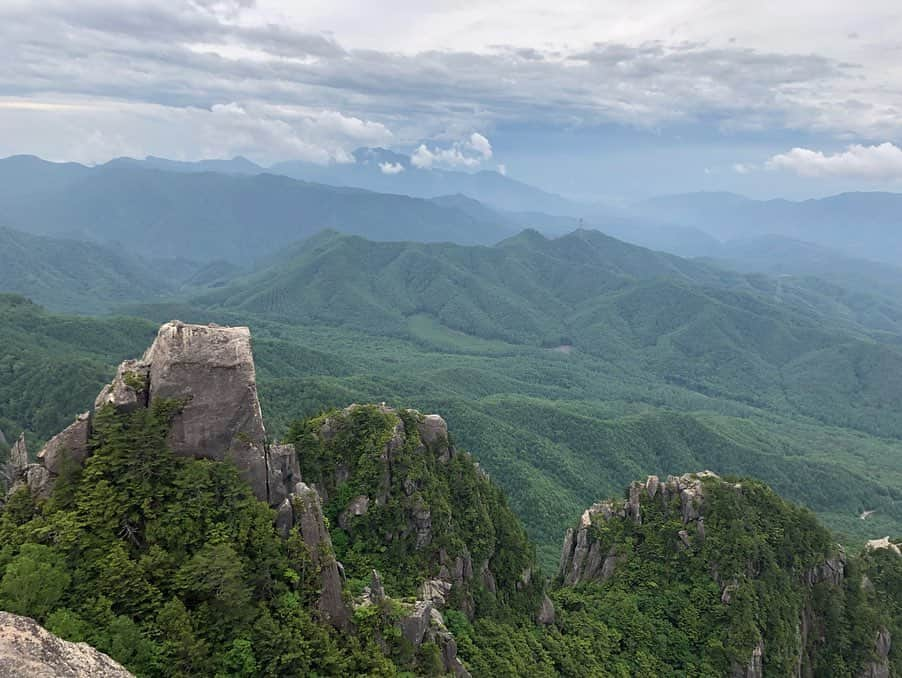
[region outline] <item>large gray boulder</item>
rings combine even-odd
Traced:
[[[183,406],[172,422],[169,438],[171,448],[176,455],[233,462],[260,499],[269,502],[264,423],[256,387],[255,370],[249,329],[245,327],[223,327],[215,325],[194,325],[173,321],[163,325],[140,363],[148,365],[150,403],[163,399],[180,400]]]
[[[243,327],[223,327],[215,325],[196,325],[173,321],[162,325],[153,343],[140,360],[127,360],[120,365],[114,378],[95,399],[95,410],[109,406],[126,413],[151,406],[162,400],[179,401],[180,407],[173,420],[168,441],[173,453],[182,456],[227,461],[235,464],[258,498],[279,510],[301,477],[295,449],[289,445],[268,445],[257,391],[249,328]],[[48,496],[67,459],[81,465],[90,453],[93,414],[85,413],[61,433],[51,439],[38,455],[40,469],[31,469],[23,436],[13,447],[9,467],[10,484],[24,480],[28,469],[29,485],[36,496]],[[282,529],[286,517],[282,509]]]
[[[62,640],[37,624],[34,620],[0,611],[0,678],[129,678],[133,675],[106,655],[84,643],[74,643]]]

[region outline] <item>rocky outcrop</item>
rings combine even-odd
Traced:
[[[320,497],[316,490],[301,482],[298,483],[291,499],[292,515],[292,524],[296,525],[308,550],[312,561],[319,574],[321,592],[318,602],[318,607],[324,619],[338,628],[348,626],[349,612],[342,595],[342,581],[339,566],[334,556],[330,535],[325,525]]]
[[[734,667],[731,673],[731,678],[763,678],[764,670],[764,647],[763,643],[760,639],[753,649],[748,662],[745,666],[738,666]]]
[[[10,463],[13,467],[15,469],[20,471],[25,469],[29,463],[29,459],[24,431],[13,445],[10,451]]]
[[[109,657],[84,643],[72,643],[58,638],[37,624],[34,620],[0,611],[0,678],[127,678],[133,675]]]
[[[695,539],[704,540],[704,521],[703,514],[704,482],[708,479],[717,479],[717,475],[709,471],[670,477],[663,482],[656,476],[649,476],[645,482],[635,482],[630,485],[626,499],[620,501],[608,500],[600,501],[584,511],[576,528],[569,528],[565,535],[560,562],[559,575],[565,586],[587,581],[604,581],[611,576],[622,559],[615,545],[605,545],[596,536],[596,525],[614,519],[628,520],[640,525],[642,521],[642,503],[650,501],[658,502],[665,510],[670,511],[674,505],[678,506],[681,521],[687,527],[679,533],[679,539],[683,547],[689,547]]]
[[[832,586],[840,586],[843,582],[845,576],[846,560],[846,556],[844,550],[840,547],[835,555],[827,558],[820,564],[805,571],[802,578],[804,582],[809,586],[813,586],[821,583],[826,583]]]
[[[150,404],[159,399],[177,400],[184,403],[172,422],[169,437],[170,447],[176,455],[232,461],[259,498],[269,502],[266,437],[256,385],[255,372],[249,329],[245,327],[227,327],[184,324],[180,322],[171,322],[161,326],[156,339],[136,367],[139,387],[146,368],[148,397]],[[285,495],[278,497],[274,504],[280,504]]]
[[[475,609],[470,585],[478,582],[491,593],[498,589],[498,584],[489,559],[478,563],[475,568],[470,554],[465,546],[453,554],[434,545],[433,513],[427,500],[422,471],[415,470],[424,458],[439,468],[449,463],[457,453],[451,444],[445,420],[437,414],[424,415],[414,410],[398,411],[382,403],[375,406],[353,404],[322,419],[318,424],[318,437],[321,444],[329,446],[357,412],[373,408],[390,417],[391,430],[386,430],[385,442],[375,458],[378,467],[372,472],[378,480],[365,488],[369,494],[357,494],[348,499],[337,515],[337,526],[353,535],[356,529],[373,529],[364,518],[372,511],[392,501],[401,519],[393,522],[392,529],[379,535],[387,545],[407,541],[413,551],[426,554],[435,569],[426,585],[430,587],[424,596],[445,599],[453,587],[463,594],[456,599],[460,609],[471,615]],[[324,468],[315,485],[324,502],[333,501],[338,488],[348,481],[359,453],[353,459],[337,457]]]
[[[196,325],[173,321],[163,325],[151,346],[139,360],[127,360],[120,365],[112,382],[103,388],[95,400],[94,410],[111,406],[124,413],[151,406],[162,399],[180,402],[180,407],[173,419],[168,441],[173,453],[182,456],[232,462],[259,498],[279,510],[301,478],[295,451],[291,445],[268,445],[256,386],[255,371],[249,328]],[[40,470],[32,469],[28,463],[23,437],[14,447],[11,462],[18,472],[16,480],[27,481],[35,497],[49,496],[54,481],[67,461],[82,464],[90,453],[92,413],[88,412],[78,416],[73,424],[49,441],[38,455]]]
[[[162,325],[155,340],[140,360],[127,360],[120,365],[112,382],[95,398],[95,408],[113,407],[122,414],[153,406],[157,401],[177,401],[180,406],[171,423],[168,444],[176,455],[234,463],[257,497],[276,509],[276,530],[285,537],[297,526],[319,575],[322,590],[319,605],[323,618],[338,626],[346,626],[349,614],[342,598],[342,582],[317,493],[302,482],[296,451],[292,445],[268,445],[255,380],[255,369],[248,328],[187,324],[174,321]],[[45,445],[38,455],[38,464],[29,464],[23,435],[14,446],[11,465],[14,470],[13,489],[26,483],[35,497],[46,498],[52,490],[55,479],[68,463],[83,464],[90,454],[93,414],[87,411]],[[365,505],[356,510],[365,512]]]
[[[892,641],[890,633],[887,629],[882,628],[878,630],[874,647],[874,659],[866,665],[863,671],[858,674],[859,678],[889,678],[891,675],[889,661],[889,655],[892,648]]]
[[[279,506],[290,496],[291,492],[301,480],[301,474],[296,451],[292,444],[275,444],[268,447],[265,460],[267,472],[266,491],[268,501],[271,506]]]
[[[423,643],[430,642],[435,643],[441,653],[443,665],[446,673],[462,678],[469,678],[470,674],[457,656],[457,647],[455,639],[445,625],[443,615],[430,601],[418,600],[408,607],[408,612],[397,622],[403,638],[415,648],[419,648]]]
[[[89,453],[89,449],[91,430],[91,413],[87,412],[78,416],[71,425],[51,439],[37,455],[38,459],[50,474],[59,475],[65,466],[69,463],[79,465],[83,464]]]
[[[902,555],[902,550],[899,545],[891,541],[888,536],[880,539],[869,540],[866,544],[866,549],[870,551],[884,549],[891,551],[898,555]]]
[[[147,407],[149,403],[148,381],[149,377],[149,366],[142,361],[134,360],[128,360],[121,363],[112,382],[103,388],[96,398],[94,405],[96,411],[107,405],[111,405],[121,412],[133,411],[141,407]]]
[[[541,625],[545,626],[554,624],[555,620],[555,611],[553,603],[547,594],[543,594],[543,597],[541,605],[536,615],[536,622]]]

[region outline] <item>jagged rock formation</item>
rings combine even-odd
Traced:
[[[120,365],[112,382],[95,399],[94,410],[111,405],[122,413],[148,407],[158,400],[177,400],[182,405],[172,422],[169,444],[176,455],[233,462],[258,498],[278,508],[292,492],[301,475],[292,446],[268,446],[256,385],[255,369],[248,328],[187,324],[172,320],[161,327],[155,340],[140,360],[127,360]],[[12,465],[20,470],[18,480],[26,482],[36,497],[46,497],[67,460],[80,465],[88,455],[93,413],[87,412],[78,416],[73,424],[49,441],[38,455],[40,465],[28,465],[23,438],[13,448]]]
[[[599,501],[587,509],[576,526],[568,530],[563,543],[558,580],[559,585],[566,586],[589,582],[603,583],[613,577],[627,558],[637,557],[632,545],[640,543],[650,525],[657,538],[662,532],[670,537],[670,548],[701,565],[721,588],[720,602],[726,607],[737,605],[737,594],[756,595],[754,580],[762,576],[760,554],[750,545],[744,561],[736,551],[724,554],[730,564],[726,573],[717,555],[724,551],[706,549],[712,525],[740,525],[743,517],[730,512],[739,506],[767,512],[754,519],[765,524],[773,517],[773,526],[765,538],[774,540],[764,548],[783,548],[779,569],[775,559],[770,560],[770,576],[782,576],[798,595],[795,611],[798,619],[793,648],[794,676],[809,676],[817,659],[815,655],[824,643],[824,611],[818,597],[811,594],[817,589],[840,594],[847,581],[847,559],[842,547],[830,541],[825,530],[819,547],[799,545],[797,552],[792,541],[781,542],[790,514],[797,522],[805,517],[787,513],[787,504],[769,503],[767,492],[754,482],[729,482],[708,471],[662,479],[655,476],[631,484],[624,499]],[[757,637],[746,661],[735,663],[729,672],[735,678],[762,678],[768,666],[768,640],[762,628],[753,627]],[[887,629],[880,629],[875,642],[875,660],[861,676],[886,676],[891,638]],[[868,550],[885,549],[899,553],[899,548],[888,539],[870,541]],[[720,514],[711,513],[712,497],[719,498]],[[756,522],[756,530],[765,531],[765,527]]]
[[[396,410],[383,404],[377,406],[353,405],[311,421],[309,433],[297,441],[304,478],[317,489],[325,504],[336,506],[338,497],[352,487],[355,491],[341,503],[333,522],[352,540],[364,540],[373,550],[391,549],[396,557],[419,563],[424,579],[404,592],[441,605],[451,596],[455,606],[471,616],[475,610],[473,592],[477,586],[493,594],[503,585],[493,565],[494,551],[472,553],[461,533],[465,529],[456,522],[455,514],[463,514],[463,507],[453,505],[449,481],[451,467],[460,454],[451,444],[445,419],[436,414],[424,415],[414,410]],[[529,565],[516,574],[520,579],[516,585],[518,591],[532,587]],[[473,475],[471,491],[479,493],[475,486],[485,481],[468,456],[464,464]],[[487,529],[494,517],[486,514],[483,519]],[[480,501],[475,494],[470,500]]]
[[[128,678],[133,675],[106,655],[84,643],[72,643],[58,638],[37,624],[34,620],[0,611],[0,678]]]
[[[457,645],[453,636],[446,626],[440,610],[445,604],[445,595],[450,592],[450,585],[438,580],[429,580],[422,585],[417,599],[412,603],[399,603],[403,610],[402,616],[397,620],[396,625],[403,638],[417,650],[423,643],[432,642],[439,648],[445,673],[462,678],[469,678],[470,674],[457,655]],[[373,570],[369,586],[365,588],[356,606],[384,606],[393,600],[386,595],[379,572]]]
[[[44,467],[53,475],[60,475],[66,463],[83,464],[89,453],[89,446],[91,431],[91,412],[85,412],[77,417],[74,423],[51,439],[37,455]]]
[[[147,371],[138,373],[147,380],[147,400],[172,399],[185,401],[184,406],[172,422],[169,441],[172,450],[178,455],[232,461],[260,499],[273,503],[268,488],[268,453],[262,414],[257,394],[254,362],[248,328],[189,325],[172,322],[161,327],[157,338],[141,360]]]
[[[559,575],[565,586],[587,581],[604,581],[612,575],[621,557],[617,552],[616,545],[606,550],[601,542],[593,538],[593,525],[616,518],[628,519],[638,524],[642,521],[641,508],[642,497],[655,501],[667,508],[677,500],[682,522],[688,527],[679,534],[682,544],[687,545],[694,539],[704,539],[704,519],[702,512],[705,479],[718,477],[708,470],[700,473],[670,476],[663,482],[656,476],[649,476],[645,483],[635,482],[630,485],[627,499],[620,502],[609,500],[600,501],[584,511],[576,528],[569,528],[565,534],[560,564]]]
[[[108,405],[123,413],[149,407],[159,400],[176,400],[181,405],[172,422],[168,443],[176,455],[232,462],[252,488],[256,497],[277,509],[276,527],[284,537],[297,525],[320,573],[322,590],[320,606],[323,617],[339,627],[347,624],[348,614],[341,595],[341,580],[317,494],[303,483],[294,446],[268,444],[256,387],[254,363],[248,328],[194,325],[173,321],[162,325],[154,342],[141,359],[122,362],[113,381],[102,390],[94,402],[95,411]],[[13,448],[11,463],[14,470],[13,491],[25,483],[37,499],[48,497],[55,481],[67,464],[83,464],[89,455],[93,413],[86,412],[44,446],[35,465],[29,463],[23,435]]]
[[[292,497],[284,499],[290,504],[292,512],[292,523],[298,527],[304,542],[310,551],[312,561],[319,573],[321,591],[318,606],[325,620],[338,627],[344,627],[348,625],[349,613],[342,596],[342,580],[339,566],[333,554],[331,539],[324,522],[320,497],[316,490],[299,481]]]
[[[26,468],[29,463],[27,448],[24,431],[19,437],[10,450],[10,463],[14,468],[22,470]]]

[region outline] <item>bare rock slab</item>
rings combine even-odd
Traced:
[[[84,643],[74,643],[62,640],[39,625],[32,619],[0,611],[0,678],[132,678],[132,674],[106,655]]]

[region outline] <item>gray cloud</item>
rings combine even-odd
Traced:
[[[427,51],[411,54],[345,48],[330,36],[272,23],[249,21],[246,13],[253,3],[239,0],[124,0],[118,3],[96,0],[45,0],[37,10],[32,3],[13,0],[0,8],[0,51],[5,67],[0,73],[0,96],[40,101],[80,97],[211,111],[217,106],[234,105],[245,111],[269,110],[262,120],[280,120],[299,133],[288,117],[290,111],[333,113],[393,132],[396,144],[439,137],[448,142],[500,122],[523,121],[573,125],[611,122],[648,128],[684,121],[714,121],[724,129],[779,126],[881,136],[902,127],[895,100],[871,104],[870,85],[853,66],[813,54],[779,54],[730,45],[715,47],[703,42],[600,44],[576,51],[499,46],[485,52]],[[325,156],[337,158],[334,135]]]

